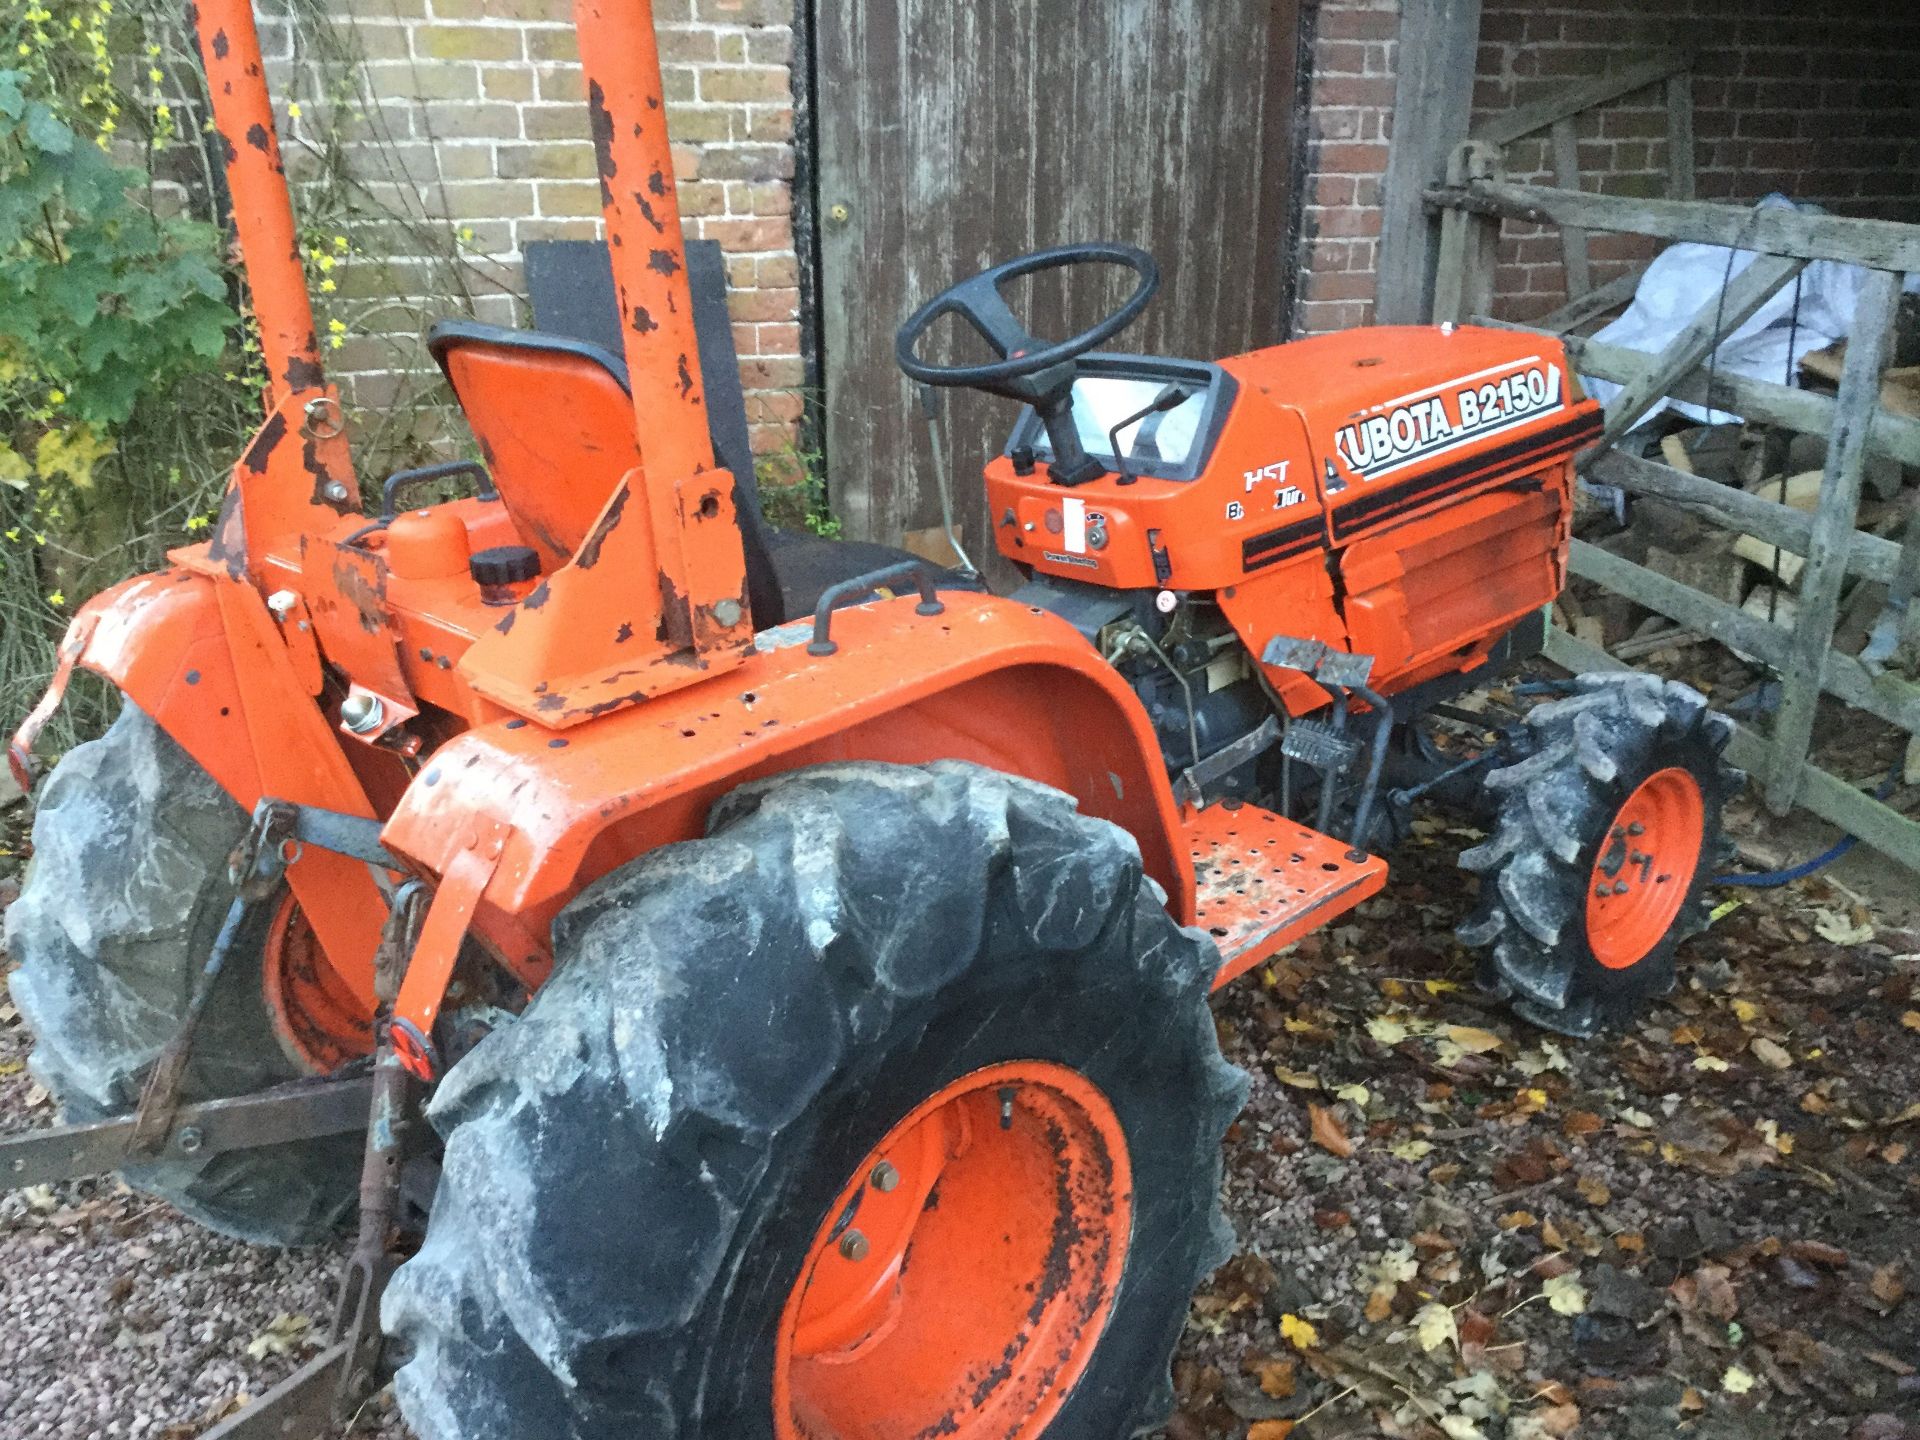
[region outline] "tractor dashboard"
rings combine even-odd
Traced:
[[[1189,481],[1201,475],[1233,405],[1237,383],[1218,365],[1164,357],[1091,354],[1078,358],[1072,392],[1072,420],[1086,453],[1110,471],[1129,477]],[[1005,449],[1021,474],[1033,466],[1044,469],[1055,457],[1044,423],[1034,407],[1023,409]]]

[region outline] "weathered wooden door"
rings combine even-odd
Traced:
[[[814,6],[824,399],[830,495],[851,536],[893,542],[940,520],[928,430],[893,359],[894,332],[915,307],[948,284],[1024,251],[1071,241],[1115,239],[1154,253],[1165,277],[1158,300],[1112,347],[1214,358],[1282,339],[1299,0],[819,0]],[[959,518],[977,563],[991,548],[978,469],[1003,442],[1016,413],[1011,403],[948,390],[946,419]],[[1097,319],[1117,297],[1098,278],[1065,283],[1041,278],[1028,302],[1034,334],[1057,340]]]

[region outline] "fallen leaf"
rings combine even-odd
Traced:
[[[1706,1054],[1702,1054],[1697,1056],[1693,1062],[1693,1068],[1700,1071],[1723,1072],[1730,1068],[1727,1061],[1716,1056]]]
[[[1383,1285],[1373,1289],[1370,1293],[1363,1312],[1365,1319],[1370,1323],[1379,1323],[1387,1318],[1392,1312],[1393,1302],[1396,1291],[1395,1287]]]
[[[1430,1353],[1449,1343],[1458,1344],[1459,1335],[1454,1315],[1449,1307],[1438,1302],[1431,1302],[1420,1309],[1414,1317],[1415,1334],[1422,1351]]]
[[[1732,1008],[1737,1018],[1743,1023],[1751,1023],[1758,1018],[1761,1013],[1760,1007],[1747,999],[1735,998],[1732,1003]]]
[[[1259,1362],[1253,1370],[1262,1393],[1273,1399],[1288,1399],[1296,1392],[1296,1365],[1291,1359],[1275,1358]]]
[[[1340,1086],[1335,1092],[1336,1098],[1352,1103],[1364,1111],[1370,1103],[1371,1093],[1367,1086],[1356,1083]]]
[[[1312,1139],[1324,1149],[1340,1158],[1349,1158],[1353,1154],[1354,1146],[1342,1127],[1338,1118],[1330,1108],[1316,1105],[1308,1105]]]
[[[1316,1327],[1309,1322],[1291,1313],[1281,1315],[1280,1326],[1282,1337],[1297,1349],[1303,1352],[1318,1347],[1320,1342]]]
[[[1721,1387],[1727,1394],[1742,1395],[1749,1393],[1755,1386],[1755,1379],[1748,1371],[1736,1365],[1727,1368],[1721,1380]]]
[[[1920,1010],[1908,1010],[1903,1013],[1900,1022],[1902,1026],[1911,1030],[1920,1031]],[[1919,1111],[1920,1107],[1913,1107]]]
[[[1415,1139],[1396,1143],[1390,1149],[1390,1153],[1394,1158],[1410,1162],[1416,1162],[1427,1157],[1434,1148],[1430,1141]]]
[[[1286,1440],[1292,1433],[1296,1422],[1288,1419],[1270,1419],[1253,1422],[1247,1433],[1247,1440]]]
[[[1599,1115],[1588,1111],[1575,1111],[1567,1113],[1562,1122],[1562,1132],[1570,1138],[1581,1138],[1599,1132],[1604,1126],[1604,1122]]]
[[[1749,1047],[1754,1055],[1770,1068],[1777,1070],[1786,1070],[1792,1066],[1792,1055],[1777,1043],[1765,1037],[1755,1037]]]
[[[1468,1053],[1483,1054],[1500,1048],[1503,1043],[1501,1037],[1487,1030],[1475,1027],[1457,1026],[1448,1026],[1444,1032],[1447,1039]]]
[[[1276,1066],[1274,1074],[1282,1083],[1294,1088],[1317,1091],[1322,1088],[1322,1083],[1318,1077],[1308,1072],[1296,1071]]]
[[[25,1062],[20,1060],[6,1060],[0,1062],[0,1077],[8,1077],[20,1073],[25,1067]]]
[[[1442,1417],[1438,1422],[1441,1429],[1450,1440],[1484,1440],[1484,1434],[1475,1420],[1463,1414],[1449,1414]]]
[[[1367,1032],[1376,1042],[1388,1046],[1396,1045],[1407,1038],[1408,1032],[1405,1026],[1394,1020],[1387,1017],[1377,1017],[1368,1021]]]
[[[1899,1263],[1891,1263],[1875,1270],[1869,1283],[1870,1291],[1879,1302],[1888,1307],[1898,1305],[1905,1296],[1906,1288]]]
[[[1823,938],[1837,945],[1846,946],[1858,945],[1872,939],[1875,933],[1873,925],[1866,921],[1856,922],[1852,915],[1835,909],[1822,908],[1815,911],[1814,930]]]
[[[296,1343],[312,1325],[310,1319],[303,1315],[283,1313],[274,1317],[263,1331],[246,1345],[246,1355],[257,1362],[270,1355],[285,1355],[291,1353]]]
[[[1546,1407],[1518,1417],[1512,1423],[1509,1433],[1513,1440],[1563,1440],[1580,1425],[1581,1412],[1577,1404],[1568,1402]]]
[[[1609,1187],[1595,1178],[1583,1176],[1576,1181],[1576,1190],[1586,1202],[1596,1207],[1603,1207],[1610,1203],[1612,1196]]]
[[[1550,1278],[1543,1287],[1542,1293],[1547,1299],[1550,1307],[1555,1313],[1570,1316],[1586,1313],[1588,1301],[1587,1293],[1575,1274],[1568,1273]]]

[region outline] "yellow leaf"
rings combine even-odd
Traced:
[[[1447,1038],[1468,1053],[1481,1054],[1500,1048],[1503,1043],[1501,1037],[1485,1029],[1463,1026],[1448,1026],[1445,1032]]]
[[[1397,1143],[1390,1147],[1390,1153],[1394,1158],[1409,1162],[1416,1162],[1425,1158],[1432,1153],[1433,1147],[1432,1143],[1424,1140],[1414,1139]]]
[[[1276,1067],[1274,1072],[1277,1079],[1290,1087],[1316,1091],[1322,1089],[1322,1083],[1318,1077],[1308,1072],[1290,1070],[1282,1067]]]
[[[1288,1312],[1281,1317],[1280,1326],[1282,1337],[1297,1349],[1303,1352],[1318,1347],[1320,1342],[1317,1330],[1311,1323]]]
[[[1572,1272],[1547,1279],[1542,1292],[1548,1301],[1550,1307],[1555,1313],[1571,1316],[1584,1313],[1587,1308],[1587,1294],[1576,1275]]]
[[[1424,1306],[1414,1317],[1416,1338],[1422,1350],[1430,1353],[1449,1343],[1458,1343],[1458,1330],[1453,1311],[1444,1304],[1433,1302]]]
[[[1751,1023],[1761,1014],[1760,1007],[1745,999],[1735,999],[1732,1004],[1735,1015],[1743,1023]]]
[[[1906,1028],[1916,1031],[1920,1031],[1920,1010],[1908,1010],[1902,1014],[1900,1023]]]
[[[1737,1365],[1728,1367],[1722,1378],[1722,1389],[1729,1394],[1744,1395],[1754,1388],[1756,1381],[1750,1373]]]
[[[10,447],[4,440],[0,440],[0,484],[5,484],[15,489],[25,489],[29,483],[33,472],[27,460]]]
[[[1370,1036],[1378,1043],[1389,1046],[1395,1045],[1406,1039],[1408,1034],[1406,1027],[1390,1017],[1376,1017],[1368,1022],[1367,1029]]]
[[[1370,1102],[1371,1094],[1365,1085],[1355,1083],[1339,1087],[1335,1092],[1336,1098],[1352,1103],[1364,1110]]]
[[[1730,1068],[1728,1062],[1713,1055],[1701,1054],[1694,1059],[1693,1068],[1703,1071],[1724,1072]]]
[[[48,479],[63,475],[78,489],[88,489],[92,486],[96,464],[114,451],[115,446],[111,437],[97,435],[83,422],[63,429],[48,430],[40,439],[35,450],[35,467],[42,477]]]

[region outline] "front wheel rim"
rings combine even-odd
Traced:
[[[1637,964],[1655,949],[1671,929],[1692,888],[1701,857],[1705,831],[1705,803],[1699,780],[1684,767],[1667,767],[1645,778],[1620,807],[1595,859],[1590,877],[1586,912],[1588,944],[1598,964],[1610,970],[1625,970]]]
[[[857,1165],[818,1229],[783,1311],[776,1348],[773,1402],[778,1440],[893,1440],[938,1434],[956,1440],[1037,1440],[1083,1376],[1112,1311],[1132,1234],[1132,1182],[1125,1136],[1109,1101],[1085,1076],[1050,1062],[1021,1061],[984,1068],[956,1080],[917,1106]]]

